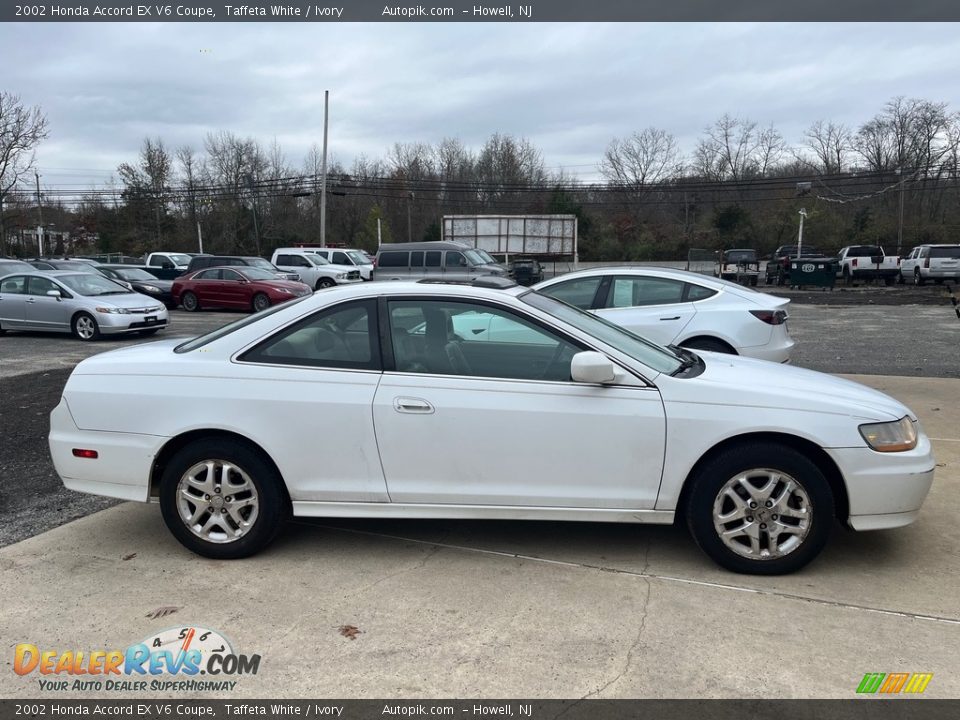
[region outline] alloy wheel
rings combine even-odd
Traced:
[[[255,524],[259,513],[259,498],[256,487],[248,474],[240,467],[228,461],[217,459],[208,459],[194,464],[183,473],[177,487],[177,507],[180,518],[186,528],[197,537],[213,543],[221,544],[233,542],[245,536]]]

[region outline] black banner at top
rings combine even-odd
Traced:
[[[32,2],[4,3],[0,7],[0,21],[9,22],[425,22],[640,22],[673,21],[816,21],[871,22],[960,21],[960,3],[955,0],[805,0],[794,2],[787,0],[525,0],[521,2],[498,2],[494,0],[456,0],[398,3],[394,0],[281,0],[275,3],[256,0],[236,0],[230,4],[215,0],[168,4],[151,0],[39,0]]]

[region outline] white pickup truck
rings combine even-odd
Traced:
[[[838,254],[838,276],[842,277],[847,284],[851,284],[856,280],[871,280],[882,279],[888,285],[892,285],[898,277],[900,270],[900,256],[886,255],[882,247],[878,246],[858,245],[843,247]]]
[[[174,279],[186,271],[191,258],[190,254],[173,252],[154,252],[147,255],[143,268],[160,279],[166,279],[170,280]]]
[[[324,258],[316,254],[300,248],[278,248],[272,255],[271,262],[277,267],[285,271],[297,272],[302,282],[318,290],[341,284],[357,283],[362,281],[360,272],[356,267],[340,265],[331,263]]]

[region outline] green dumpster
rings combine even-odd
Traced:
[[[798,258],[790,260],[790,267],[789,282],[791,287],[801,288],[810,286],[833,289],[836,281],[836,260],[832,258]]]

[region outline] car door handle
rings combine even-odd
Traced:
[[[660,320],[663,321],[669,321],[676,320],[680,319],[680,316],[675,316],[671,317],[661,317]]]
[[[398,412],[404,413],[427,414],[432,414],[435,408],[428,402],[420,398],[404,397],[395,397],[393,403],[394,409]]]
[[[35,299],[33,298],[27,298],[26,301],[28,303],[34,303],[35,301]]]

